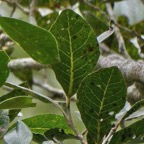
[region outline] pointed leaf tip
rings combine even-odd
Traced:
[[[48,31],[37,26],[35,26],[24,21],[12,18],[4,17],[0,17],[0,24],[2,28],[8,35],[14,41],[19,45],[35,60],[41,63],[46,64],[53,64],[59,62],[60,60],[58,52],[58,49],[57,42],[54,36]]]

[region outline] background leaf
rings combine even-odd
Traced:
[[[9,58],[5,52],[0,50],[0,87],[3,85],[7,78],[9,74],[9,67],[8,69],[7,65],[9,61]]]
[[[4,135],[8,128],[9,123],[8,110],[0,110],[0,138]]]
[[[85,78],[78,90],[77,96],[78,100],[77,104],[78,108],[80,111],[82,119],[89,133],[89,137],[93,138],[92,142],[93,140],[97,143],[101,143],[101,141],[105,134],[109,131],[112,126],[112,122],[113,122],[115,118],[115,114],[116,114],[121,110],[125,103],[126,93],[127,92],[125,82],[120,71],[115,67],[111,67],[113,68],[108,68],[100,70],[89,75]]]
[[[144,128],[143,130],[144,124],[144,119],[141,120],[119,131],[114,134],[109,144],[115,144],[128,143],[130,142],[132,144],[136,144],[144,142]],[[136,141],[138,140],[141,142]]]
[[[24,49],[32,58],[41,63],[45,64],[49,64],[58,62],[60,60],[59,58],[57,46],[57,43],[53,35],[49,32],[39,27],[37,27],[26,22],[16,19],[5,17],[0,17],[0,24],[3,29],[9,36],[12,39]]]
[[[15,129],[13,129],[7,133],[4,137],[5,142],[9,144],[30,144],[32,140],[33,135],[32,134],[28,127],[21,121],[18,121]]]
[[[56,38],[58,42],[59,52],[61,60],[61,62],[52,66],[56,74],[56,76],[58,80],[62,86],[67,96],[71,97],[74,93],[75,94],[78,87],[83,78],[94,69],[97,62],[99,56],[99,52],[97,44],[95,35],[93,31],[87,22],[77,14],[71,10],[66,9],[62,12],[55,22],[50,30]]]
[[[32,100],[33,98],[32,97],[24,96],[16,96],[18,97],[10,98],[8,99],[0,102],[0,109],[18,109],[30,107],[35,107],[36,105],[36,103],[33,103]]]
[[[38,134],[43,134],[48,130],[58,128],[59,130],[63,130],[66,133],[73,134],[73,132],[69,126],[67,124],[63,116],[52,114],[40,114],[42,115],[37,115],[30,118],[28,118],[24,120],[23,120],[31,130],[33,133]]]

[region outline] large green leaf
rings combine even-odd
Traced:
[[[30,144],[32,140],[33,135],[32,134],[28,127],[21,121],[18,121],[16,126],[17,127],[13,129],[8,132],[4,137],[5,142],[8,144]]]
[[[123,77],[121,73],[117,67],[111,67],[113,68],[109,68],[103,69],[88,75],[83,81],[78,90],[77,96],[78,100],[77,104],[78,108],[80,111],[82,119],[89,133],[89,139],[90,137],[98,144],[100,144],[102,139],[107,132],[111,129],[112,125],[112,123],[115,119],[115,114],[116,114],[121,110],[125,103],[126,93],[127,91],[125,82]]]
[[[50,30],[56,38],[58,42],[59,51],[61,62],[52,66],[56,74],[56,76],[63,88],[67,96],[70,97],[74,94],[75,94],[78,87],[83,78],[88,74],[93,71],[94,68],[97,62],[99,56],[99,52],[96,40],[96,37],[92,29],[88,23],[81,17],[77,14],[71,10],[66,9],[62,12],[53,25]]]
[[[23,120],[27,125],[33,133],[38,134],[43,134],[47,131],[51,129],[55,129],[56,128],[63,131],[64,132],[68,134],[73,134],[73,132],[69,126],[67,124],[63,116],[52,114],[39,114],[41,115],[37,115],[30,118],[24,119],[26,120]]]
[[[12,39],[24,49],[32,58],[41,63],[45,64],[49,64],[58,62],[60,60],[59,58],[57,46],[57,43],[53,35],[49,32],[39,27],[35,26],[23,21],[16,19],[5,17],[0,17],[0,24],[3,29],[9,36]]]
[[[0,109],[18,109],[30,107],[35,107],[36,105],[36,103],[33,103],[32,100],[33,98],[32,97],[24,96],[16,96],[18,97],[9,98],[5,100],[0,102]]]
[[[0,50],[0,87],[3,85],[7,78],[9,74],[9,67],[8,69],[7,65],[9,61],[9,58],[5,52]]]
[[[0,138],[4,135],[8,128],[9,123],[8,110],[0,110]]]
[[[114,134],[109,144],[121,144],[125,143],[124,144],[128,143],[135,144],[144,143],[144,119],[141,120],[119,131]],[[139,140],[140,140],[140,142],[135,142]]]

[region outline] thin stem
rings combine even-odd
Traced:
[[[29,14],[29,10],[23,7],[18,3],[14,0],[15,1],[9,0],[2,0],[5,1],[8,3],[16,5],[16,7],[17,7],[23,12],[26,14]]]
[[[126,49],[124,40],[118,27],[115,25],[114,30],[116,36],[119,46],[119,52],[124,55],[125,58],[130,58],[129,54],[128,54]],[[113,20],[115,24],[116,22],[116,21],[114,13],[112,7],[110,3],[106,3],[106,5],[107,11],[112,21]]]
[[[29,22],[33,24],[37,25],[37,24],[35,16],[35,9],[37,2],[37,0],[31,0],[30,6],[29,17]]]
[[[72,129],[74,132],[76,136],[81,142],[81,144],[87,144],[87,143],[84,138],[83,135],[78,132],[74,125],[71,113],[70,102],[71,98],[69,97],[67,97],[67,105],[66,103],[67,108],[66,111],[67,109],[67,114],[68,118],[69,118],[67,122],[68,122],[68,124]]]

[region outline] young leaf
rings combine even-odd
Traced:
[[[4,84],[9,74],[9,67],[8,69],[7,65],[9,61],[9,58],[5,52],[0,50],[0,87]]]
[[[114,67],[110,67],[112,68],[108,68],[100,70],[89,75],[83,80],[78,90],[77,96],[78,100],[77,104],[78,108],[80,111],[82,119],[89,133],[89,137],[93,138],[92,142],[93,141],[94,141],[99,144],[104,136],[110,129],[112,126],[112,121],[114,121],[115,116],[121,109],[124,105],[125,103],[126,93],[127,91],[125,82],[123,77],[121,73],[118,68]]]
[[[71,10],[66,9],[62,12],[53,25],[50,30],[56,38],[58,42],[59,51],[61,62],[52,66],[56,74],[56,76],[63,88],[67,96],[70,97],[74,94],[75,94],[78,87],[83,78],[88,74],[93,71],[97,62],[99,56],[99,52],[97,44],[95,35],[92,29],[88,23],[81,17],[77,14]]]
[[[9,144],[30,144],[32,140],[33,135],[32,134],[28,127],[21,121],[18,121],[16,126],[17,127],[13,129],[7,133],[4,137],[5,142]]]
[[[9,123],[8,110],[0,110],[0,138],[4,135],[8,128]]]
[[[28,118],[24,120],[23,120],[27,125],[33,133],[38,134],[43,134],[48,130],[58,128],[59,130],[63,130],[65,133],[69,134],[73,134],[73,132],[69,126],[67,124],[63,116],[52,114],[39,114],[41,115],[37,115],[30,118]]]
[[[141,140],[141,143],[144,142],[144,127],[143,129],[144,125],[144,119],[143,119],[141,120],[140,120],[129,126],[123,129],[122,129],[114,134],[109,144],[117,144],[128,143],[129,141],[134,144],[138,143],[134,141],[137,139]]]
[[[57,43],[53,35],[49,32],[39,27],[35,26],[23,21],[17,19],[5,17],[0,17],[0,24],[3,29],[9,36],[12,39],[24,49],[33,59],[41,63],[46,64],[53,64],[59,61],[60,60],[59,58],[57,46]]]
[[[32,97],[24,96],[18,96],[16,97],[10,98],[0,102],[0,109],[18,109],[30,107],[35,107],[36,105],[36,104],[32,102]]]

